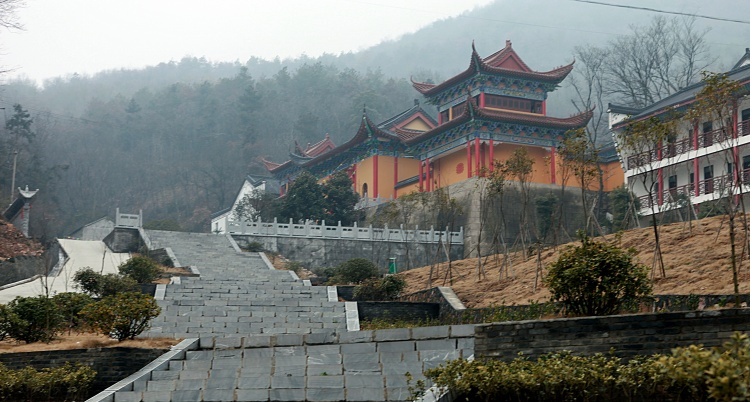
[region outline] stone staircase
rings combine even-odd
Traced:
[[[406,372],[411,374],[413,383],[424,378],[422,372],[448,360],[472,356],[474,347],[474,326],[467,325],[369,331],[347,331],[348,308],[355,304],[338,302],[331,288],[308,286],[289,272],[272,270],[259,254],[238,252],[231,239],[223,235],[146,231],[153,249],[169,247],[181,265],[196,267],[201,277],[182,278],[166,286],[163,300],[158,300],[163,312],[152,323],[152,328],[142,337],[174,337],[187,339],[155,362],[90,399],[94,401],[130,402],[151,401],[403,401],[412,399]]]

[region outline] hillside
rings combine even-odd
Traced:
[[[654,286],[654,294],[733,294],[732,274],[729,267],[730,249],[726,224],[720,216],[692,222],[691,233],[688,223],[676,223],[660,227],[661,244],[666,268],[666,278],[658,278],[657,271]],[[499,270],[503,256],[490,256],[483,258],[486,278],[478,282],[476,272],[477,258],[454,261],[452,265],[453,283],[445,282],[446,264],[442,264],[438,269],[438,279],[433,280],[432,286],[450,286],[467,307],[482,307],[494,305],[526,304],[530,301],[546,301],[550,295],[539,279],[538,289],[534,291],[536,256],[524,261],[519,253],[511,256],[511,267],[500,279]],[[654,244],[651,226],[624,232],[620,242],[623,247],[633,247],[639,251],[637,259],[648,266],[652,266]],[[422,267],[403,273],[408,283],[407,293],[418,291],[426,288],[430,267]],[[750,293],[750,259],[748,251],[742,258],[739,280],[741,293]],[[541,255],[545,274],[547,265],[553,262],[566,247],[561,246],[556,249],[545,249]],[[741,250],[744,240],[737,241],[737,250]],[[607,235],[605,240],[614,241],[614,235]]]

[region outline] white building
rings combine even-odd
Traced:
[[[266,177],[253,177],[248,174],[243,181],[243,184],[235,197],[235,201],[233,201],[232,205],[220,211],[213,213],[211,217],[211,231],[218,234],[227,233],[227,226],[228,222],[237,222],[239,219],[235,213],[235,209],[243,198],[247,195],[259,194],[266,192],[270,192],[275,194],[279,193],[279,186],[274,179]]]
[[[660,212],[669,212],[686,205],[687,200],[696,207],[701,203],[717,200],[732,194],[743,200],[749,212],[750,154],[749,48],[745,56],[726,74],[728,78],[741,84],[743,92],[735,102],[731,124],[721,124],[717,121],[692,121],[686,118],[680,121],[671,139],[655,148],[634,154],[620,147],[619,152],[627,186],[640,200],[640,217],[647,217]],[[635,109],[609,104],[609,124],[618,148],[620,138],[631,123],[661,115],[669,111],[683,113],[696,101],[696,95],[704,88],[704,83],[700,82],[686,88],[643,109]]]

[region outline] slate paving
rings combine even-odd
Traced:
[[[166,286],[163,300],[157,300],[163,311],[152,323],[152,327],[143,337],[185,337],[191,348],[178,351],[95,397],[91,401],[398,401],[412,400],[406,372],[411,374],[413,382],[424,379],[422,372],[450,359],[467,358],[473,354],[473,327],[468,325],[370,331],[348,331],[346,303],[331,300],[327,287],[308,286],[286,271],[271,270],[259,254],[239,252],[226,235],[147,231],[152,250],[169,246],[182,267],[191,265],[200,272],[200,277],[183,278]]]

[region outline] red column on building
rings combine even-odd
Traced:
[[[544,101],[546,100],[542,101],[542,113],[545,117],[546,113],[546,101]]]
[[[480,138],[476,137],[475,140],[475,175],[478,176],[480,175],[480,145]]]
[[[373,156],[373,191],[372,195],[374,198],[378,198],[379,196],[378,181],[378,154]]]
[[[550,165],[551,179],[551,184],[556,184],[556,149],[553,145],[550,149],[550,159],[551,167]]]
[[[472,163],[471,148],[471,144],[469,141],[466,143],[467,163],[467,176],[468,178],[472,177]]]
[[[700,186],[699,165],[699,161],[697,157],[693,158],[694,182],[694,189],[695,195],[697,198],[700,194]],[[699,132],[698,126],[698,122],[694,122],[693,129],[693,148],[696,152],[699,148],[698,132]]]
[[[480,103],[479,107],[484,108],[485,108],[486,102],[485,97],[485,93],[480,93],[479,100],[480,98]]]
[[[487,152],[485,148],[488,146],[484,143],[482,143],[481,146],[480,156],[481,162],[481,169],[482,169],[479,175],[485,177],[486,173],[487,165],[486,156]]]
[[[664,186],[663,179],[663,168],[658,168],[657,176],[658,184],[658,191],[657,198],[658,206],[661,206],[663,202],[663,190]],[[662,143],[659,141],[657,149],[657,157],[659,161],[662,160]]]
[[[432,174],[433,174],[432,169],[432,165],[431,160],[432,159],[428,158],[425,163],[426,163],[426,180],[427,182],[426,187],[428,192],[429,192],[433,191]]]
[[[494,167],[494,146],[493,139],[489,139],[489,171],[493,173]]]
[[[419,192],[423,192],[423,170],[424,162],[422,161],[420,161],[419,166]]]

